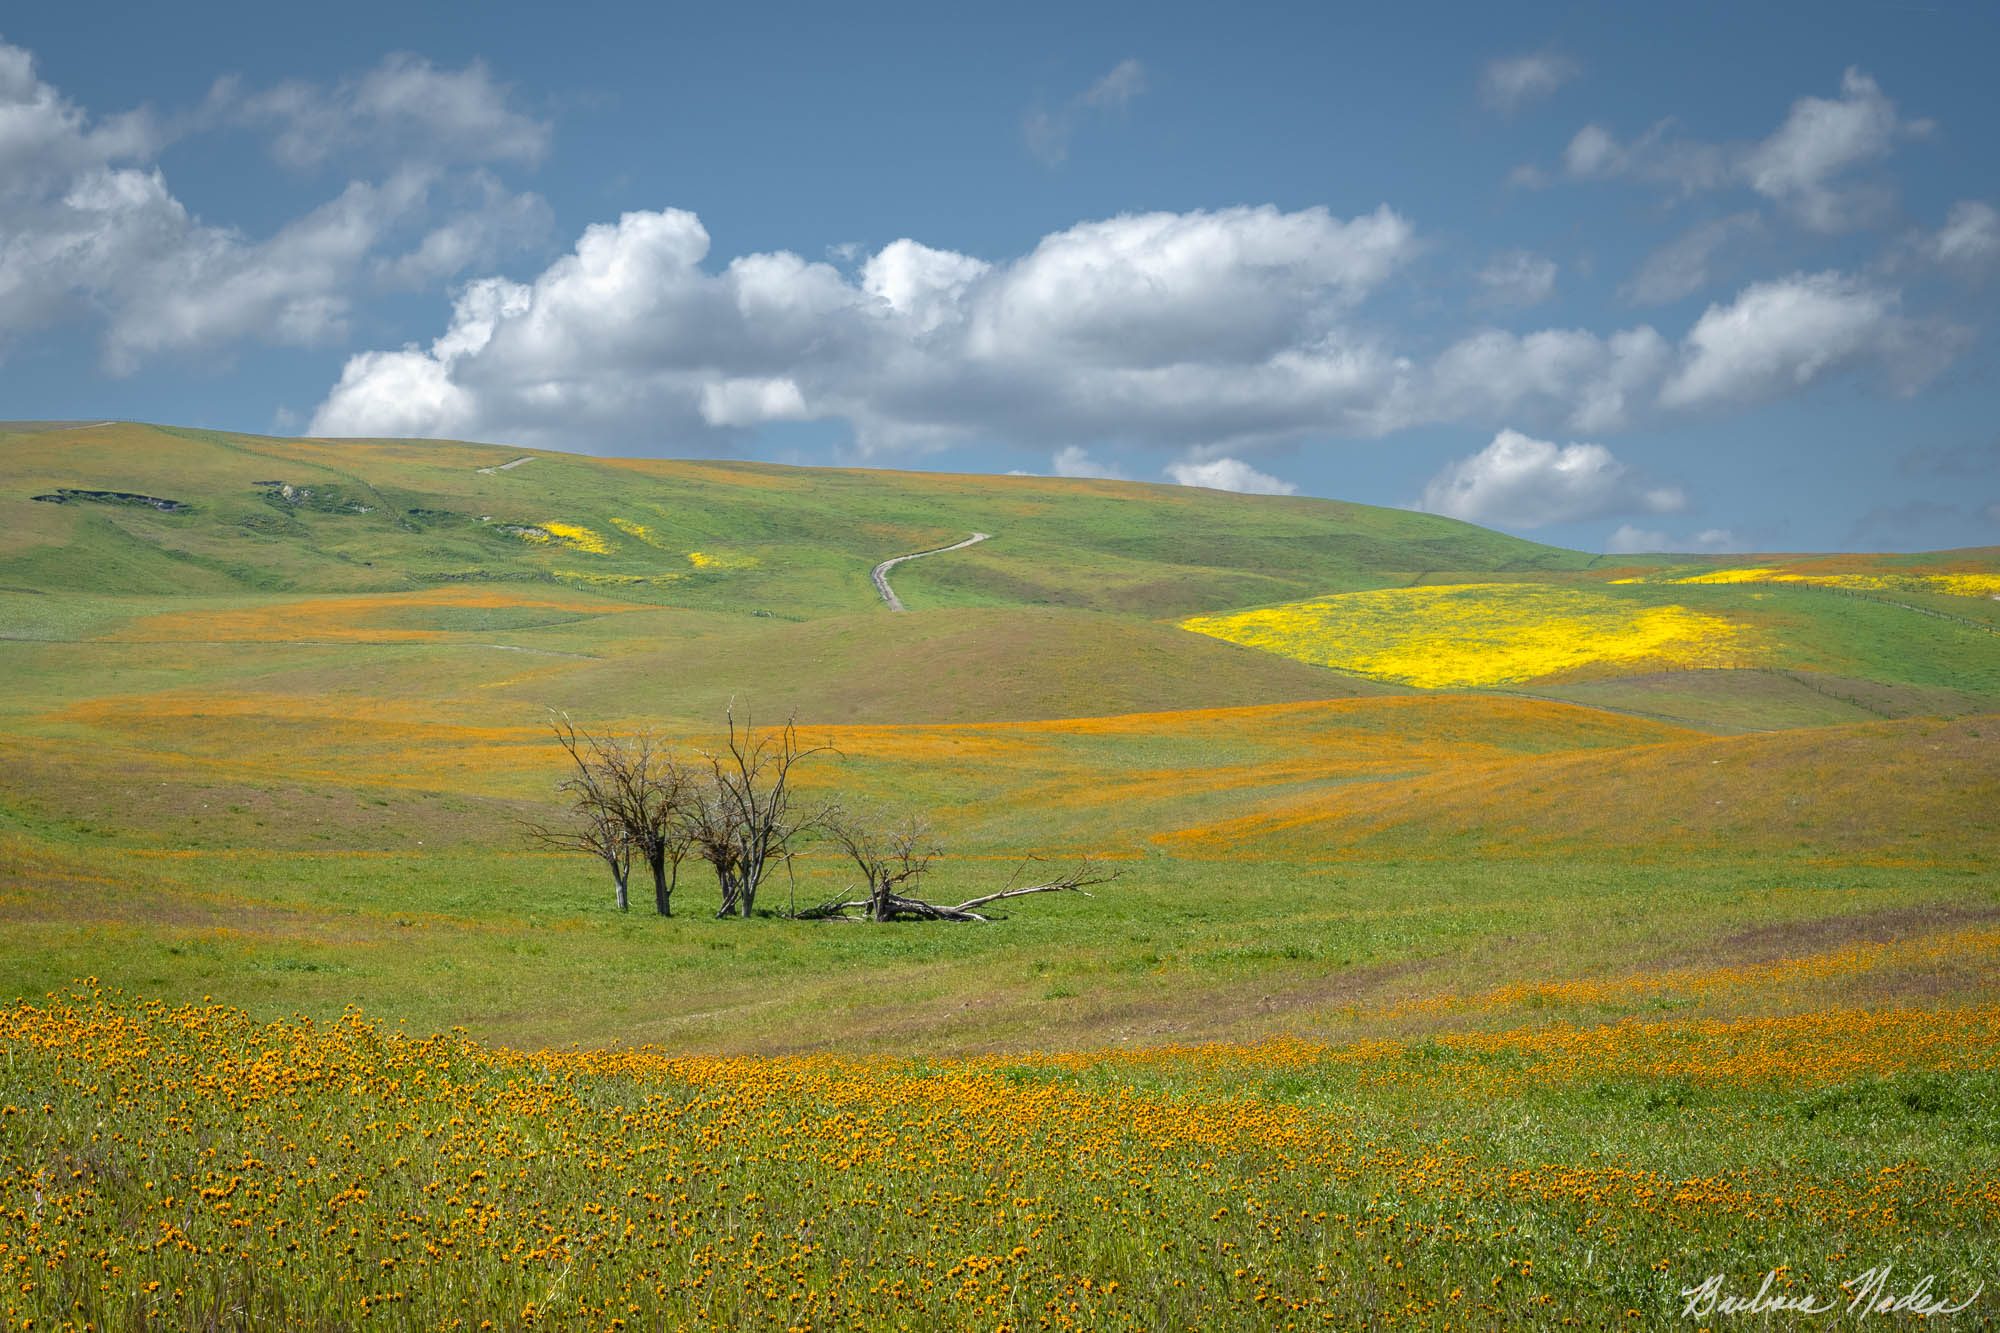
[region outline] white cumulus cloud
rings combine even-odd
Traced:
[[[1806,227],[1823,232],[1847,231],[1884,216],[1893,197],[1885,184],[1853,176],[1859,169],[1888,157],[1900,143],[1929,134],[1934,126],[1927,120],[1904,118],[1872,77],[1853,67],[1844,73],[1838,98],[1802,97],[1794,102],[1782,124],[1760,142],[1729,144],[1703,142],[1678,135],[1672,121],[1661,121],[1635,140],[1623,142],[1602,125],[1588,124],[1574,136],[1563,154],[1564,170],[1575,179],[1629,178],[1665,186],[1682,195],[1729,186],[1747,188],[1782,207]]]
[[[1399,424],[1504,418],[1525,412],[1560,420],[1567,428],[1588,433],[1626,426],[1634,405],[1649,400],[1672,358],[1670,345],[1656,330],[1644,325],[1604,337],[1583,329],[1548,329],[1522,335],[1490,329],[1464,337],[1441,353],[1397,402]]]
[[[1930,122],[1904,120],[1873,79],[1856,68],[1844,72],[1840,98],[1801,97],[1778,130],[1743,156],[1739,169],[1755,192],[1792,208],[1808,226],[1824,231],[1842,231],[1881,211],[1885,195],[1876,187],[1844,183],[1841,178],[1854,167],[1887,156],[1900,141],[1930,133]]]
[[[493,279],[468,284],[445,330],[429,344],[353,356],[309,426],[322,435],[468,435],[555,447],[618,451],[728,447],[763,422],[806,419],[846,422],[861,456],[903,455],[974,440],[1051,450],[1142,445],[1211,457],[1317,436],[1378,436],[1429,423],[1519,424],[1592,436],[1627,427],[1643,415],[1789,393],[1842,370],[1879,370],[1907,390],[1944,366],[1962,343],[1963,331],[1901,315],[1897,292],[1831,273],[1754,285],[1705,313],[1679,345],[1647,324],[1603,334],[1587,329],[1473,330],[1426,357],[1399,350],[1369,317],[1369,300],[1421,250],[1411,224],[1386,208],[1343,220],[1318,207],[1289,212],[1267,207],[1119,216],[1064,228],[1015,259],[991,261],[902,239],[843,268],[780,251],[715,262],[706,228],[688,211],[635,212],[585,230],[574,249],[526,284]]]
[[[1730,530],[1718,528],[1705,529],[1685,537],[1676,538],[1661,530],[1643,529],[1629,523],[1620,525],[1606,540],[1605,551],[1612,554],[1665,553],[1693,552],[1698,553],[1721,553],[1741,551],[1747,549],[1740,539]]]
[[[271,130],[271,153],[280,163],[297,170],[318,168],[337,158],[362,152],[406,164],[419,159],[432,164],[514,162],[532,166],[545,156],[552,138],[551,125],[516,108],[511,90],[497,81],[482,62],[475,60],[459,70],[441,69],[428,60],[409,53],[393,53],[361,75],[328,85],[292,81],[261,91],[246,89],[238,78],[225,78],[211,90],[205,114],[212,119]]]
[[[1244,461],[1231,457],[1221,457],[1200,461],[1186,461],[1170,464],[1164,471],[1175,484],[1259,495],[1294,495],[1298,488],[1293,484],[1259,470]]]
[[[1559,445],[1509,429],[1500,431],[1483,451],[1448,465],[1425,486],[1421,503],[1424,510],[1473,522],[1531,529],[1551,524],[1637,512],[1660,513],[1684,509],[1687,497],[1677,488],[1654,485],[1643,480],[1602,445],[1588,442]]]
[[[863,452],[910,450],[975,436],[1057,447],[1127,439],[1178,447],[1291,437],[1316,428],[1365,429],[1395,405],[1406,368],[1347,327],[1354,310],[1416,252],[1413,229],[1389,209],[1341,220],[1318,208],[1289,213],[1266,207],[1120,216],[1052,233],[1026,255],[1001,265],[899,239],[849,273],[781,251],[710,264],[708,232],[686,211],[637,212],[587,229],[574,249],[499,307],[474,283],[433,345],[355,356],[310,423],[314,433],[368,435],[463,433],[579,447],[618,448],[720,434],[807,413],[850,421]],[[430,361],[423,378],[456,390],[407,395],[415,358]]]
[[[1685,337],[1680,366],[1661,388],[1660,401],[1668,407],[1687,408],[1764,399],[1795,391],[1832,371],[1856,365],[1878,367],[1900,391],[1913,392],[1941,371],[1963,345],[1966,331],[1951,326],[1920,323],[1901,314],[1898,293],[1836,272],[1801,274],[1751,285],[1727,305],[1711,305]]]
[[[1067,478],[1123,479],[1123,475],[1118,469],[1100,461],[1081,446],[1071,445],[1056,451],[1051,460],[1053,476]]]
[[[102,362],[112,373],[129,373],[147,359],[168,353],[217,355],[245,342],[300,346],[323,345],[346,337],[355,302],[373,284],[423,283],[494,258],[546,224],[546,207],[534,195],[514,195],[482,173],[452,174],[417,162],[397,167],[378,180],[352,179],[338,195],[259,238],[200,220],[175,195],[154,159],[168,138],[148,112],[94,119],[39,78],[29,52],[0,42],[0,352],[14,338],[65,320],[91,320],[101,327]]]

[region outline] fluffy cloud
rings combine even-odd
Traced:
[[[1676,552],[1721,553],[1742,551],[1748,548],[1731,530],[1717,528],[1705,529],[1684,538],[1673,538],[1663,531],[1643,529],[1628,523],[1620,525],[1606,541],[1605,552],[1615,554],[1659,553]]]
[[[359,154],[384,157],[403,164],[420,159],[431,164],[513,162],[533,166],[546,154],[551,138],[551,126],[510,106],[511,92],[477,59],[458,71],[442,69],[415,55],[397,52],[364,74],[328,86],[293,81],[262,91],[247,91],[238,79],[222,79],[211,92],[206,112],[210,118],[272,130],[272,153],[283,165],[300,170],[317,169],[334,159]]]
[[[1388,209],[1342,221],[1317,208],[1287,214],[1268,207],[1118,217],[1056,232],[1019,259],[1001,265],[899,239],[862,263],[857,278],[787,253],[743,256],[717,269],[706,264],[710,237],[692,213],[636,213],[586,230],[576,249],[527,285],[474,284],[433,346],[353,357],[311,424],[316,434],[475,434],[602,447],[749,428],[761,420],[836,417],[852,422],[863,451],[913,449],[974,435],[1069,444],[1125,439],[1183,446],[1286,437],[1317,428],[1365,429],[1392,405],[1403,365],[1344,330],[1347,317],[1416,250],[1411,227]],[[411,394],[411,383],[451,387]],[[715,386],[758,382],[762,391]]]
[[[1426,485],[1421,503],[1424,510],[1480,523],[1531,529],[1551,524],[1636,512],[1671,513],[1684,507],[1687,499],[1679,489],[1647,484],[1602,445],[1591,443],[1558,444],[1532,438],[1514,430],[1501,430],[1484,450],[1447,466]]]
[[[1555,261],[1524,251],[1513,251],[1493,257],[1476,275],[1482,301],[1489,306],[1526,307],[1541,303],[1552,295],[1558,270]]]
[[[445,219],[424,233],[414,246],[401,255],[379,258],[374,265],[375,276],[387,287],[420,288],[457,277],[471,268],[495,264],[504,256],[541,242],[552,226],[552,211],[539,194],[513,193],[487,172],[476,172],[460,181],[443,184],[459,201]]]
[[[1853,167],[1887,156],[1898,142],[1930,133],[1928,121],[1905,121],[1872,78],[1852,67],[1845,72],[1839,99],[1798,98],[1780,129],[1742,156],[1739,171],[1757,193],[1792,208],[1808,226],[1825,231],[1841,231],[1881,211],[1883,192],[1870,186],[1846,184],[1839,179]]]
[[[842,268],[782,252],[711,262],[709,233],[691,212],[638,212],[586,229],[574,250],[527,284],[494,279],[467,286],[444,332],[431,344],[353,356],[309,427],[325,435],[458,435],[601,450],[721,448],[766,421],[844,420],[862,456],[902,454],[978,439],[1053,450],[1134,444],[1215,455],[1314,436],[1377,436],[1423,424],[1523,422],[1590,436],[1622,428],[1643,414],[1788,393],[1840,369],[1883,369],[1904,389],[1920,383],[1954,355],[1961,333],[1900,315],[1896,292],[1833,273],[1759,284],[1707,312],[1678,346],[1647,324],[1602,335],[1587,329],[1475,330],[1425,358],[1397,351],[1366,322],[1367,301],[1421,249],[1409,223],[1386,208],[1345,220],[1317,208],[1288,213],[1269,207],[1122,216],[1050,234],[1024,256],[996,263],[902,239]]]
[[[1023,260],[994,275],[973,312],[969,343],[975,355],[1001,360],[1057,354],[1096,364],[1149,368],[1217,358],[1240,363],[1262,360],[1323,330],[1331,311],[1356,303],[1412,254],[1410,226],[1387,208],[1342,223],[1319,207],[1288,214],[1267,207],[1181,214],[1156,213],[1085,223],[1046,238]]]
[[[1647,325],[1601,337],[1584,329],[1544,330],[1522,335],[1491,329],[1467,337],[1447,348],[1402,394],[1391,417],[1399,424],[1496,419],[1527,413],[1559,421],[1576,431],[1602,431],[1626,425],[1634,405],[1648,400],[1673,357],[1667,340]]]
[[[1052,475],[1067,478],[1123,479],[1123,474],[1115,468],[1099,461],[1082,447],[1073,445],[1062,448],[1052,456]]]
[[[93,318],[101,322],[104,365],[114,373],[128,373],[147,358],[166,353],[219,352],[248,339],[284,345],[320,345],[345,337],[355,295],[371,276],[386,282],[426,281],[492,258],[528,229],[545,224],[545,207],[532,195],[514,196],[484,176],[459,181],[422,166],[402,167],[379,181],[353,181],[337,196],[259,240],[199,220],[173,195],[162,172],[148,162],[167,139],[146,112],[94,121],[37,76],[29,53],[0,43],[0,342],[68,318]],[[417,231],[435,213],[434,198],[457,210],[398,258],[383,251]]]
[[[1080,123],[1091,115],[1122,111],[1147,89],[1146,70],[1140,60],[1129,58],[1121,61],[1087,88],[1055,109],[1039,106],[1030,110],[1022,122],[1023,138],[1031,152],[1049,166],[1058,166],[1067,159],[1071,141]]]
[[[101,251],[97,262],[75,276],[78,283],[113,302],[105,337],[106,365],[116,373],[128,372],[155,353],[217,349],[256,335],[288,345],[311,346],[344,337],[351,302],[345,288],[389,225],[413,208],[420,189],[404,179],[379,187],[360,182],[260,243],[245,243],[233,233],[194,224],[166,191],[157,173],[145,178],[126,172],[103,177],[72,192],[68,201],[87,217]]]
[[[1672,303],[1700,291],[1709,285],[1719,255],[1743,238],[1755,234],[1761,226],[1761,216],[1753,210],[1699,224],[1650,254],[1622,290],[1628,300],[1643,305]]]
[[[1295,485],[1259,470],[1241,460],[1231,457],[1220,457],[1203,461],[1185,461],[1169,465],[1165,470],[1170,480],[1179,485],[1263,495],[1293,495],[1298,491]]]
[[[1947,366],[1965,340],[1966,331],[1951,326],[1919,323],[1899,313],[1899,295],[1834,271],[1753,284],[1727,305],[1711,305],[1686,336],[1681,365],[1661,388],[1660,401],[1668,407],[1686,408],[1765,399],[1795,390],[1836,369],[1859,365],[1879,367],[1898,390],[1912,393]]]
[[[907,320],[919,335],[929,335],[960,317],[967,288],[987,273],[990,266],[970,256],[934,249],[905,238],[892,243],[866,261],[861,274],[861,287]]]
[[[87,114],[38,77],[30,51],[0,42],[0,198],[16,199],[41,193],[47,181],[70,178],[109,164],[139,160],[157,151],[165,137],[149,112],[138,111],[93,122]]]
[[[1550,95],[1579,72],[1575,62],[1560,54],[1541,52],[1494,60],[1485,65],[1479,81],[1479,90],[1482,101],[1490,108],[1503,114],[1511,115],[1526,104]]]
[[[1839,98],[1803,97],[1794,102],[1784,122],[1768,137],[1753,144],[1709,144],[1676,136],[1672,122],[1661,122],[1635,141],[1622,143],[1602,125],[1587,125],[1574,136],[1564,153],[1564,170],[1573,178],[1587,179],[1632,178],[1664,186],[1683,194],[1735,185],[1745,187],[1783,207],[1804,225],[1826,233],[1848,230],[1881,217],[1891,199],[1885,186],[1849,178],[1856,169],[1888,156],[1898,143],[1930,133],[1930,121],[1904,119],[1872,78],[1852,67],[1844,73]]]
[[[1729,181],[1731,174],[1728,151],[1722,148],[1673,138],[1671,122],[1662,122],[1630,144],[1621,144],[1611,132],[1596,124],[1587,125],[1572,138],[1563,155],[1563,169],[1570,177],[1581,179],[1635,178],[1686,193],[1715,188]]]

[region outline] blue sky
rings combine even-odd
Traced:
[[[134,418],[278,433],[447,436],[587,451],[1170,480],[1422,507],[1584,549],[1903,549],[2000,543],[2000,405],[1993,312],[2000,289],[2000,146],[1993,133],[2000,8],[1908,5],[1229,7],[777,8],[339,6],[22,6],[0,26],[0,418]]]

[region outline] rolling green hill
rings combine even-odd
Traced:
[[[913,609],[947,606],[1063,606],[1165,618],[1343,588],[1401,583],[1428,570],[1524,571],[1582,569],[1591,558],[1432,516],[1320,500],[1282,499],[1128,483],[798,468],[749,463],[612,460],[454,444],[319,442],[115,423],[0,432],[0,586],[102,593],[348,592],[399,590],[448,582],[563,583],[651,603],[802,618],[871,608],[876,599],[866,574],[875,562],[987,530],[995,540],[946,560],[903,566],[895,580]],[[153,498],[182,506],[169,512],[122,496]],[[547,525],[576,525],[589,535],[554,534]],[[33,500],[69,491],[66,503]]]
[[[1728,731],[1983,710],[2000,703],[2000,599],[1967,594],[2000,576],[2000,551],[1893,557],[1600,557],[1548,547],[1435,516],[1342,503],[1127,483],[584,457],[459,443],[311,441],[120,423],[0,425],[0,633],[10,639],[92,644],[86,652],[21,654],[23,671],[123,673],[150,654],[115,644],[174,643],[194,660],[214,644],[226,672],[299,673],[306,649],[340,644],[340,661],[374,681],[413,675],[415,689],[497,649],[572,664],[560,701],[590,712],[702,719],[738,694],[821,721],[946,722],[1227,706],[1376,693],[1427,683],[1417,665],[1528,624],[1533,667],[1506,679],[1441,676]],[[1584,652],[1614,619],[1677,616],[1707,637],[1606,656]],[[867,577],[877,561],[957,540],[977,530],[991,541],[896,568],[894,584],[914,615],[887,615]],[[1233,628],[1297,617],[1305,607],[1307,640]],[[1357,652],[1363,622],[1390,654]]]

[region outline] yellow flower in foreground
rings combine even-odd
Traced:
[[[1426,688],[1466,688],[1527,681],[1601,663],[1654,663],[1682,667],[1732,665],[1752,647],[1746,631],[1726,620],[1678,606],[1646,606],[1609,593],[1536,584],[1467,584],[1390,589],[1337,595],[1243,613],[1188,619],[1182,628],[1323,666]]]

